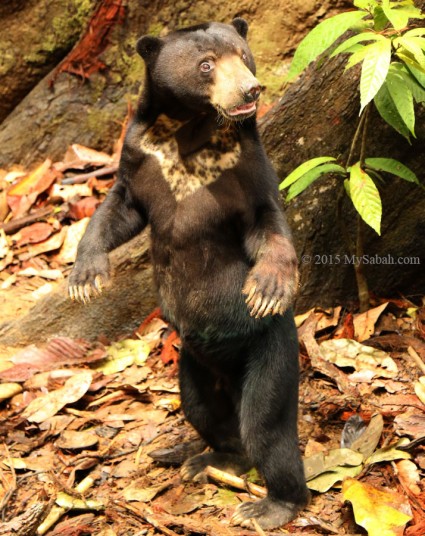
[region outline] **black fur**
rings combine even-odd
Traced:
[[[255,464],[264,478],[270,495],[262,501],[242,506],[235,514],[234,521],[246,525],[253,516],[266,529],[289,522],[308,500],[297,434],[298,362],[297,335],[290,306],[297,284],[297,263],[289,231],[278,202],[277,178],[264,152],[253,117],[221,125],[222,120],[208,98],[215,74],[199,73],[199,63],[213,50],[216,59],[227,53],[242,54],[251,74],[256,70],[246,40],[247,24],[239,19],[231,25],[212,23],[173,33],[162,39],[142,38],[137,48],[147,62],[145,90],[137,114],[127,133],[120,164],[117,183],[94,215],[79,246],[77,260],[70,278],[70,288],[93,287],[97,274],[106,279],[109,272],[108,252],[130,239],[151,223],[152,259],[161,308],[164,314],[179,330],[182,341],[180,376],[182,406],[187,418],[218,455],[196,456],[184,465],[182,473],[185,478],[195,477],[208,463],[228,468],[232,461],[237,472]],[[158,120],[160,113],[183,122],[175,134],[181,159],[189,158],[210,145],[211,136],[230,131],[240,145],[241,155],[236,165],[223,171],[219,178],[177,201],[157,159],[141,149],[141,139]],[[280,312],[255,318],[249,314],[255,308],[244,301],[251,289],[264,305],[274,297],[281,306]]]

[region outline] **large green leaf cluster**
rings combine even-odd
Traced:
[[[382,118],[392,127],[409,141],[411,136],[415,137],[415,103],[425,104],[425,28],[410,26],[410,22],[425,18],[411,0],[355,0],[354,5],[357,9],[324,20],[307,35],[296,50],[287,78],[291,80],[298,75],[312,62],[324,53],[332,57],[341,54],[348,55],[346,70],[361,63],[360,92],[360,114],[373,102]],[[379,233],[382,211],[380,195],[374,181],[384,171],[411,182],[419,183],[415,174],[400,162],[390,158],[370,158],[345,168],[335,163],[333,157],[319,157],[304,163],[291,173],[281,184],[281,188],[289,187],[287,200],[296,197],[318,178],[331,172],[344,178],[346,191],[363,220]],[[354,35],[337,44],[336,43],[349,29]]]

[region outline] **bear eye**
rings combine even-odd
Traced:
[[[243,53],[242,56],[243,61],[246,62],[248,58],[247,59],[247,54],[245,53]]]
[[[206,73],[211,71],[214,67],[213,63],[209,61],[205,61],[200,64],[200,68],[201,72]]]

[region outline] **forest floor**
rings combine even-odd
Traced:
[[[240,479],[210,469],[203,482],[185,483],[180,479],[179,466],[188,457],[206,448],[185,420],[180,406],[177,376],[179,338],[156,311],[138,329],[114,341],[101,337],[95,342],[58,337],[42,345],[11,349],[0,356],[0,536],[43,534],[68,536],[95,535],[181,535],[240,536],[266,533],[257,526],[247,529],[232,526],[229,521],[238,503],[264,495],[261,479],[254,471]],[[308,485],[312,492],[312,502],[290,525],[265,534],[344,534],[424,536],[425,528],[425,308],[422,302],[377,299],[369,312],[355,315],[341,307],[325,310],[318,307],[296,318],[299,332],[301,369],[299,431]],[[65,278],[75,257],[76,246],[93,212],[111,185],[118,158],[74,145],[60,163],[48,161],[31,173],[19,168],[0,175],[6,194],[0,198],[0,217],[6,222],[0,226],[0,305],[3,322],[22,315]]]

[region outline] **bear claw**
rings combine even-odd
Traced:
[[[250,316],[257,318],[263,318],[269,315],[283,314],[285,311],[285,307],[281,299],[273,298],[267,298],[263,296],[260,292],[255,292],[255,286],[250,291],[248,296],[245,301],[249,309]]]
[[[100,295],[103,289],[100,276],[96,276],[94,287],[91,283],[87,283],[84,285],[73,285],[69,286],[68,290],[68,294],[71,300],[79,302],[86,304],[91,301],[92,297],[96,297]]]

